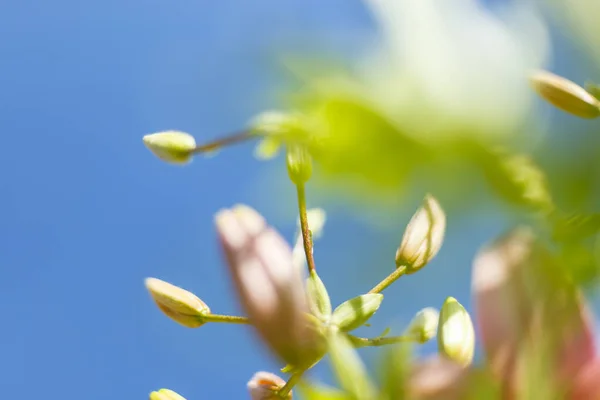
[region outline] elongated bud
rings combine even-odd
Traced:
[[[600,102],[592,95],[582,87],[569,80],[546,71],[537,71],[531,75],[530,80],[533,87],[540,96],[561,110],[582,118],[595,118],[600,116]]]
[[[167,389],[161,389],[158,391],[154,391],[150,393],[149,399],[152,400],[186,400],[186,399],[177,393],[171,390]]]
[[[250,207],[240,205],[231,209],[219,211],[216,216],[215,221],[230,273],[239,299],[251,322],[265,343],[283,361],[298,367],[313,361],[315,353],[321,352],[319,336],[307,320],[309,310],[303,283],[299,270],[293,266],[291,249],[285,241],[264,219],[260,214]]]
[[[293,396],[291,392],[284,397],[280,397],[277,393],[286,383],[283,379],[276,375],[268,372],[261,372],[256,373],[248,383],[247,386],[251,400],[278,400],[282,399],[291,400]]]
[[[396,253],[396,266],[399,267],[403,266],[407,269],[406,273],[409,274],[416,272],[433,259],[439,251],[442,245],[444,237],[446,224],[446,217],[444,212],[437,200],[432,195],[427,195],[420,209],[414,214],[405,231],[401,244]]]
[[[438,330],[439,312],[434,308],[428,307],[418,312],[412,320],[405,332],[405,335],[413,337],[420,343],[425,343],[436,336],[437,328]]]
[[[195,328],[199,327],[205,323],[204,317],[210,313],[210,309],[205,303],[192,293],[188,291],[156,278],[146,278],[145,284],[153,299],[161,311],[178,323],[189,328]]]
[[[310,178],[312,174],[312,159],[306,147],[296,144],[288,146],[286,155],[288,175],[294,184],[298,185],[306,183]]]
[[[471,363],[474,355],[475,343],[475,337],[474,328],[470,316],[463,306],[454,297],[448,297],[444,303],[440,312],[437,336],[438,342],[438,349],[440,354],[456,362],[461,365],[466,366]]]
[[[383,295],[378,293],[371,293],[358,296],[343,303],[335,309],[332,316],[331,323],[336,326],[342,331],[347,332],[354,330],[363,325],[373,316],[380,306],[383,300]]]
[[[186,164],[190,162],[192,158],[192,153],[196,147],[195,139],[190,135],[186,133],[177,131],[166,131],[143,136],[143,141],[147,148],[156,156],[163,161],[173,164]]]

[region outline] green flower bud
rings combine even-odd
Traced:
[[[205,303],[192,293],[183,289],[161,280],[154,278],[146,278],[145,284],[153,299],[161,311],[178,323],[189,328],[196,328],[202,326],[205,322],[204,317],[210,313],[210,309]]]
[[[166,389],[161,389],[158,391],[154,391],[150,394],[149,399],[152,400],[186,400],[186,399],[177,393],[173,391]]]
[[[314,315],[322,321],[328,320],[332,313],[332,308],[330,299],[326,288],[317,273],[313,269],[310,273],[307,279],[306,288],[309,301],[309,306],[312,313]]]
[[[415,338],[419,343],[425,343],[436,336],[437,328],[438,330],[439,312],[434,308],[428,307],[418,312],[412,320],[405,332],[405,335]]]
[[[437,200],[432,195],[427,195],[424,199],[423,205],[413,216],[406,229],[400,246],[397,251],[395,259],[397,267],[405,267],[407,274],[414,273],[423,267],[435,257],[439,251],[442,245],[444,237],[446,224],[446,217],[444,212]]]
[[[171,164],[186,164],[190,162],[192,157],[192,153],[196,147],[195,139],[190,135],[186,133],[177,131],[166,131],[143,136],[143,141],[147,148],[160,159]]]
[[[474,355],[475,343],[475,334],[473,325],[470,316],[463,306],[454,297],[448,297],[441,308],[439,319],[437,336],[439,353],[463,366],[469,365],[472,361]]]
[[[536,71],[530,78],[532,86],[537,93],[543,98],[561,110],[582,118],[595,118],[600,116],[600,101],[582,87],[569,80],[546,71]]]
[[[287,149],[286,157],[288,174],[291,180],[294,184],[299,185],[306,183],[310,178],[312,174],[312,159],[306,147],[299,145],[290,145]]]
[[[337,326],[342,332],[349,332],[365,324],[374,314],[380,306],[383,300],[383,295],[378,293],[371,293],[358,296],[343,303],[334,310],[331,321],[332,324]]]
[[[292,394],[291,392],[284,397],[280,397],[277,393],[286,383],[283,379],[276,375],[268,372],[264,372],[260,371],[254,375],[247,385],[251,400],[279,400],[283,399],[290,400],[292,399]]]

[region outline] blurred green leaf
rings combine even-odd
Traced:
[[[333,371],[342,388],[350,395],[353,400],[375,400],[377,391],[370,379],[366,369],[358,354],[350,342],[345,335],[336,329],[332,329],[329,333],[328,338],[328,344],[330,360],[332,365]]]

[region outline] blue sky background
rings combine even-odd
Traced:
[[[87,2],[76,0],[7,0],[0,3],[0,125],[3,150],[0,159],[0,315],[0,388],[5,398],[142,399],[159,387],[168,387],[191,399],[217,398],[230,399],[246,398],[245,381],[257,370],[277,371],[277,366],[245,327],[209,325],[193,331],[176,325],[157,310],[143,287],[143,278],[153,275],[197,293],[215,312],[239,314],[216,243],[212,219],[217,209],[242,202],[259,209],[291,240],[295,226],[295,211],[275,204],[290,197],[292,186],[275,193],[265,176],[286,180],[281,160],[266,165],[253,160],[251,144],[240,145],[208,160],[197,160],[188,168],[176,168],[157,161],[141,144],[142,134],[174,128],[192,133],[200,141],[241,127],[256,113],[275,105],[272,93],[277,80],[265,58],[275,46],[291,42],[303,49],[315,37],[321,48],[351,53],[356,40],[372,30],[369,15],[358,0],[298,0],[290,1],[110,0]],[[374,320],[373,335],[387,326],[402,327],[420,307],[439,306],[449,294],[469,305],[469,268],[473,251],[505,227],[494,215],[476,215],[467,220],[451,221],[443,258],[386,293],[386,302]],[[395,235],[382,233],[351,218],[343,209],[330,206],[325,236],[317,243],[316,257],[335,304],[373,286],[390,266],[374,266],[371,248],[389,252],[390,261],[404,226],[413,210],[404,210]],[[330,380],[325,368],[315,370],[320,379]],[[370,350],[363,353],[369,359],[376,353]]]

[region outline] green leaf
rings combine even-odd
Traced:
[[[379,374],[383,389],[382,398],[390,400],[405,400],[409,398],[408,391],[408,383],[412,360],[412,344],[408,343],[403,343],[387,347],[383,355],[379,368]]]
[[[336,329],[332,329],[329,333],[328,338],[328,345],[330,360],[335,375],[342,388],[350,395],[353,400],[371,400],[379,398],[376,395],[377,391],[370,379],[363,363],[348,338]]]
[[[332,316],[332,323],[340,328],[340,330],[347,332],[351,331],[365,324],[374,314],[380,306],[383,300],[383,295],[378,293],[372,293],[359,296],[345,302],[336,308]]]
[[[311,271],[306,285],[310,309],[313,314],[322,321],[327,321],[331,317],[332,311],[331,301],[325,286],[315,271]]]

